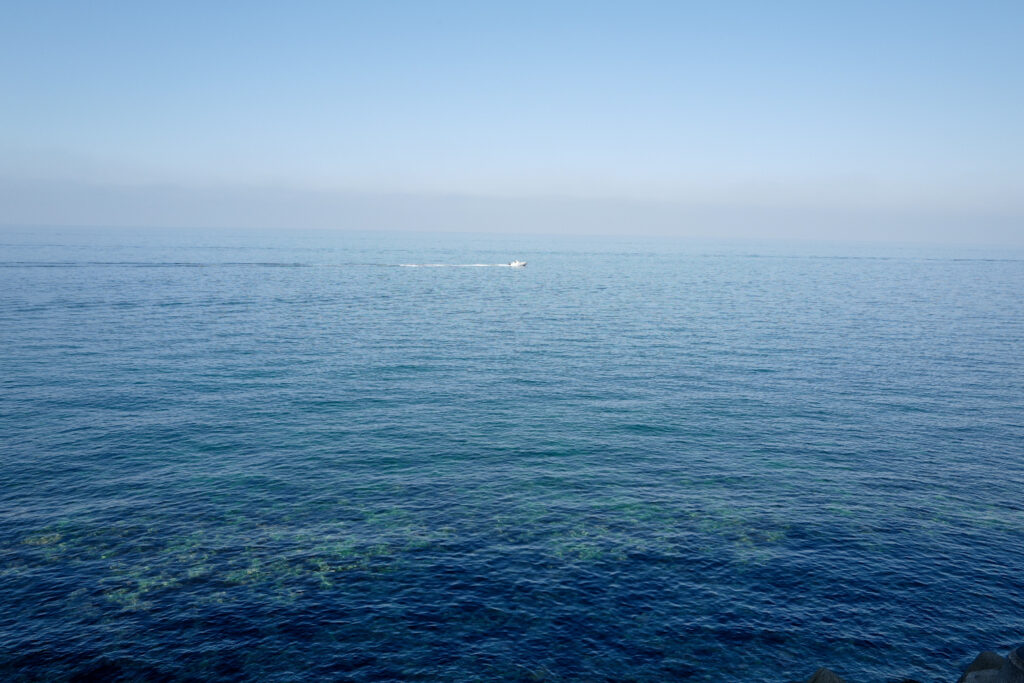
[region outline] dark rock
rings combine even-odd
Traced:
[[[994,652],[988,651],[981,653],[968,667],[957,683],[1024,683],[1024,645],[1012,651],[1005,658]]]
[[[1024,644],[1011,651],[998,671],[999,674],[998,683],[1024,683]]]
[[[986,669],[965,673],[958,681],[958,683],[999,683],[999,671],[995,669]]]
[[[845,683],[844,679],[833,672],[826,668],[819,668],[806,683]]]
[[[974,661],[969,665],[963,674],[956,683],[995,683],[998,670],[1006,661],[1004,657],[992,651],[984,651],[976,657]]]
[[[966,673],[988,669],[1000,669],[1006,661],[1006,658],[993,651],[984,651],[977,656],[973,662],[969,665],[965,671]]]

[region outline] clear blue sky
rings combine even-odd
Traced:
[[[486,207],[469,218],[451,208],[451,201],[491,201],[495,212],[572,203],[577,210],[558,219],[587,222],[586,203],[599,215],[612,203],[628,223],[628,206],[641,207],[636,217],[678,209],[682,233],[719,209],[741,223],[762,211],[811,216],[828,237],[830,215],[885,215],[924,227],[929,216],[959,217],[966,232],[997,223],[993,237],[1015,237],[1024,226],[1024,2],[430,2],[43,2],[4,2],[0,11],[0,223],[238,224],[257,220],[241,209],[248,191],[275,205],[279,223],[287,223],[289,201],[300,223],[374,228],[372,198],[388,213],[387,196],[415,204],[400,213],[436,227],[487,217]],[[165,211],[138,213],[149,194]],[[664,218],[656,231],[674,231],[672,218]],[[348,209],[362,201],[359,226]]]

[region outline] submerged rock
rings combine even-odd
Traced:
[[[1024,683],[1024,644],[1011,651],[1008,655],[1005,661],[999,670],[999,683]]]
[[[837,675],[837,674],[826,668],[819,668],[806,683],[845,683],[844,679]]]
[[[957,683],[1024,683],[1024,646],[1020,646],[1010,652],[1006,658],[992,651],[987,651],[980,653],[967,668]]]
[[[994,651],[984,651],[978,655],[966,669],[958,681],[958,683],[966,683],[970,674],[977,672],[982,672],[990,670],[997,670],[1001,668],[1006,659]]]
[[[966,669],[956,683],[1024,683],[1024,644],[1010,651],[1005,658],[994,651],[986,651],[979,654]],[[819,668],[805,683],[845,683],[844,679],[827,668]],[[920,683],[912,679],[904,679],[899,683]]]

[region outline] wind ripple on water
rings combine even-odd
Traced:
[[[742,680],[795,681],[822,663],[865,682],[903,676],[942,681],[980,650],[1006,648],[1024,639],[1024,510],[1019,493],[1024,479],[1022,262],[925,258],[779,258],[630,250],[613,244],[539,252],[501,242],[473,250],[412,245],[400,256],[374,243],[360,250],[318,242],[311,248],[139,251],[131,268],[44,245],[51,266],[11,252],[0,275],[0,478],[0,592],[0,668],[7,678],[264,679],[312,678],[469,680],[550,679],[718,680],[722,667]],[[532,263],[516,277],[476,268],[368,268],[418,257],[436,264],[483,264],[517,253]]]

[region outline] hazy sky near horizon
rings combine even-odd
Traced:
[[[0,224],[234,225],[256,224],[304,227],[510,229],[510,214],[530,230],[629,231],[720,233],[788,234],[857,237],[859,220],[880,234],[928,238],[939,221],[945,237],[1024,241],[1024,1],[961,2],[372,2],[218,3],[48,2],[5,2],[0,32]]]

